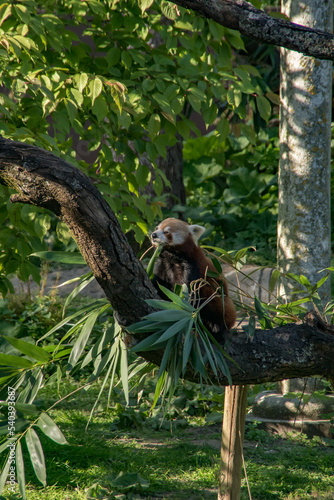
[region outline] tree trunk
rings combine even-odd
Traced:
[[[186,205],[186,196],[183,179],[183,144],[180,140],[174,145],[166,148],[166,159],[160,156],[157,159],[157,167],[163,171],[171,185],[170,189],[165,187],[164,192],[168,194],[166,205],[169,210],[176,204]]]
[[[304,274],[313,286],[323,275],[318,272],[330,266],[331,258],[330,223],[330,190],[331,112],[332,64],[326,61],[320,61],[286,49],[281,49],[281,70],[280,145],[278,236],[278,268],[284,273],[291,272],[299,275]],[[332,27],[332,0],[305,0],[301,3],[290,0],[282,1],[282,11],[295,23],[331,31]],[[297,289],[290,283],[282,281],[279,292],[287,301],[298,298],[294,293]],[[324,304],[330,300],[330,279],[320,288],[320,295]],[[285,390],[294,390],[289,381],[284,382]]]
[[[331,252],[330,237],[330,162],[331,140],[331,107],[332,63],[325,61],[320,61],[286,49],[281,49],[281,70],[280,145],[278,233],[278,266],[281,271],[305,275],[313,285],[324,275],[318,272],[330,265]],[[283,4],[283,12],[294,22],[331,31],[332,26],[332,0],[305,0],[301,2],[286,0]],[[328,301],[330,294],[330,284],[329,279],[322,289],[323,300]],[[290,299],[292,288],[282,290]]]
[[[247,405],[247,386],[238,385],[240,386],[225,387],[224,414],[222,433],[221,460],[219,483],[218,500],[239,500],[241,489],[241,478],[243,459],[243,449],[246,409]]]

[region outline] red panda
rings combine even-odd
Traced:
[[[211,299],[203,308],[200,313],[203,323],[218,342],[223,343],[226,339],[227,332],[233,327],[236,319],[236,312],[232,301],[229,296],[228,285],[222,275],[213,278],[207,275],[208,271],[218,272],[211,260],[205,256],[204,251],[198,245],[198,240],[206,229],[200,225],[189,225],[185,222],[174,218],[167,218],[158,225],[151,235],[151,241],[154,246],[162,244],[163,248],[155,264],[153,282],[162,298],[167,299],[158,286],[160,284],[173,291],[176,284],[182,285],[186,284],[189,290],[197,285],[201,302],[209,298],[218,290],[223,282],[224,298],[218,295]],[[200,283],[195,281],[201,279],[205,280]]]

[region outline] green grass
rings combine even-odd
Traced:
[[[217,477],[219,466],[220,424],[207,424],[203,416],[188,416],[179,412],[170,432],[170,422],[161,420],[161,414],[139,419],[137,410],[128,410],[118,403],[108,413],[101,405],[87,430],[85,430],[92,403],[96,396],[97,388],[84,393],[79,393],[69,401],[64,401],[51,414],[71,444],[60,446],[39,433],[45,454],[47,466],[47,488],[42,487],[33,473],[29,457],[24,445],[24,456],[26,472],[28,500],[85,500],[88,488],[95,484],[100,486],[100,499],[115,498],[111,494],[113,481],[119,473],[134,473],[150,483],[143,489],[137,485],[129,490],[133,495],[118,498],[138,498],[180,500],[216,499]],[[334,499],[334,441],[324,442],[320,438],[308,439],[303,435],[292,435],[284,439],[276,436],[271,436],[251,425],[246,435],[244,451],[248,477],[253,500],[289,500]],[[54,387],[44,391],[44,397],[52,401],[56,395]],[[243,478],[242,500],[246,500],[248,496],[246,482]],[[12,500],[20,497],[7,494],[5,499]],[[116,492],[126,494],[127,490],[123,487]],[[68,383],[68,391],[76,386]]]

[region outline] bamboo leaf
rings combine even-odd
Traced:
[[[152,347],[161,336],[161,332],[157,332],[157,333],[151,335],[140,342],[130,349],[131,352],[138,352],[153,349],[156,347]]]
[[[170,339],[167,344],[160,364],[160,367],[158,376],[160,377],[166,370],[172,347],[175,345],[174,339]]]
[[[63,445],[65,444],[69,444],[61,431],[54,421],[50,417],[47,413],[43,412],[40,416],[37,422],[38,427],[42,430],[44,434],[48,436],[51,439],[59,444]]]
[[[177,309],[175,308],[183,310],[183,307],[169,301],[156,299],[146,299],[146,303],[151,306],[157,309],[164,310]]]
[[[163,372],[159,378],[158,379],[155,390],[154,399],[151,407],[151,411],[153,410],[157,403],[162,391],[165,384],[167,373],[168,372]]]
[[[63,317],[65,316],[65,312],[67,308],[76,296],[88,285],[95,279],[91,272],[89,272],[83,276],[81,281],[79,285],[75,287],[71,293],[67,296],[63,309]]]
[[[45,339],[46,338],[61,328],[65,325],[71,322],[75,318],[83,314],[84,313],[88,314],[89,311],[96,309],[96,304],[101,301],[98,300],[93,303],[87,307],[84,308],[77,311],[71,315],[65,318],[56,325],[38,340],[38,342]],[[79,323],[85,320],[85,317],[78,322]]]
[[[35,369],[34,371],[31,376],[30,375],[29,381],[31,388],[29,392],[29,394],[25,402],[26,403],[31,404],[34,400],[42,384],[43,379],[44,375],[41,369],[37,369],[37,373]]]
[[[94,311],[89,314],[87,318],[80,334],[76,342],[73,347],[71,354],[68,361],[71,370],[75,366],[82,353],[85,348],[93,328],[98,317],[109,305],[107,305]]]
[[[43,449],[38,436],[34,429],[30,428],[27,432],[25,437],[28,450],[33,467],[36,475],[40,482],[46,487],[46,471],[44,454]]]
[[[85,265],[85,261],[80,253],[73,253],[61,251],[42,251],[36,252],[31,254],[30,256],[34,256],[38,257],[43,260],[74,265]]]
[[[118,353],[119,347],[119,342],[116,341],[110,346],[108,350],[104,355],[102,359],[101,360],[101,355],[97,356],[97,357],[94,363],[94,370],[88,380],[90,382],[94,381],[97,377],[99,377],[104,368],[108,365],[111,360],[116,356],[116,359],[118,359],[119,351]]]
[[[0,365],[5,366],[7,366],[19,368],[30,368],[34,366],[34,363],[27,359],[22,357],[0,353]]]
[[[109,343],[112,343],[115,337],[115,333],[114,328],[108,328],[103,334],[97,341],[89,351],[85,357],[81,365],[81,369],[83,368],[93,360],[97,359],[96,358]]]
[[[26,500],[26,494],[25,475],[24,462],[23,458],[21,442],[19,441],[18,440],[16,447],[16,468],[17,478],[19,486],[19,489],[23,500]]]
[[[129,405],[129,394],[128,373],[128,366],[127,349],[123,341],[121,343],[121,380],[125,398],[127,405]]]
[[[188,330],[186,332],[184,337],[184,341],[182,357],[182,371],[184,374],[189,358],[193,345],[193,340],[192,329],[193,325],[189,324]]]
[[[176,294],[165,287],[161,285],[159,285],[159,287],[170,300],[175,304],[181,306],[181,308],[187,311],[192,312],[194,311],[194,308],[186,301]]]
[[[31,357],[37,361],[43,362],[47,362],[51,358],[51,354],[44,349],[31,343],[12,337],[4,336],[5,339],[14,347],[22,353],[30,357]]]
[[[177,309],[173,310],[168,310],[170,311],[165,310],[156,312],[154,312],[145,317],[147,319],[149,318],[150,320],[155,321],[162,322],[166,322],[170,323],[175,322],[190,316],[188,311],[181,310]]]
[[[154,274],[154,265],[163,248],[162,245],[160,245],[155,249],[154,253],[149,262],[146,271],[147,273],[149,278],[152,279]]]
[[[281,275],[281,272],[277,269],[273,271],[270,279],[269,288],[269,292],[272,293],[273,293],[274,290]]]
[[[164,342],[174,336],[180,332],[185,328],[188,323],[193,324],[193,318],[184,318],[171,325],[155,343],[156,344],[157,343]]]
[[[26,415],[38,415],[40,412],[42,410],[35,405],[26,403],[21,403],[15,402],[15,407],[17,412],[21,412]],[[0,405],[7,406],[8,406],[8,401],[0,401]]]
[[[9,456],[8,454],[5,464],[5,465],[2,470],[0,478],[0,494],[1,494],[6,483],[10,465]]]

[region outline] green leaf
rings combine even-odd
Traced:
[[[11,12],[12,6],[7,3],[5,3],[0,6],[0,27],[4,21],[11,15]]]
[[[26,415],[39,415],[41,411],[41,409],[35,405],[26,403],[20,403],[16,402],[15,407],[17,411],[17,412],[21,412]],[[0,400],[0,404],[3,405],[7,406],[9,402],[1,401]]]
[[[127,405],[129,405],[129,393],[128,374],[128,357],[127,349],[124,343],[125,342],[121,342],[121,379],[124,395]]]
[[[34,429],[30,428],[27,432],[25,437],[28,450],[33,467],[36,475],[40,482],[46,487],[46,470],[44,454],[43,449],[38,436]]]
[[[188,330],[189,328],[189,324],[193,325],[193,318],[186,317],[172,324],[155,343],[156,344],[162,342],[164,342],[179,333],[183,331],[186,327],[188,324]]]
[[[49,353],[42,348],[31,343],[26,342],[22,340],[12,337],[4,336],[5,339],[18,350],[22,353],[38,361],[43,362],[47,362],[51,357],[50,353]]]
[[[179,306],[184,310],[188,312],[194,312],[195,310],[193,306],[190,303],[183,299],[181,297],[165,287],[161,285],[159,285],[159,287],[168,298],[175,304]]]
[[[146,299],[146,303],[157,309],[163,310],[166,309],[168,310],[173,309],[178,309],[182,310],[184,309],[183,307],[169,301],[164,300],[160,299]]]
[[[25,24],[29,24],[31,19],[30,14],[27,8],[23,5],[19,5],[21,4],[14,6],[17,15]]]
[[[41,251],[39,252],[34,252],[29,256],[35,256],[47,261],[67,264],[78,265],[85,265],[85,261],[79,252],[73,253],[61,251]]]
[[[103,88],[103,84],[100,78],[96,77],[94,79],[89,82],[88,86],[89,90],[89,94],[88,95],[91,99],[92,100],[92,104],[94,104],[95,99],[101,94]]]
[[[279,95],[276,94],[271,92],[267,92],[265,95],[273,104],[280,105],[280,99]]]
[[[7,366],[19,368],[23,369],[24,368],[30,368],[35,365],[34,364],[34,363],[27,359],[22,357],[0,353],[0,366]]]
[[[281,272],[277,269],[272,272],[269,285],[269,292],[272,293],[274,292],[276,286],[279,279],[281,275]]]
[[[42,430],[44,434],[48,436],[51,439],[59,444],[63,445],[68,443],[65,437],[59,428],[55,423],[49,416],[47,413],[43,412],[40,416],[37,422],[38,427]]]
[[[262,95],[260,95],[256,97],[256,101],[259,112],[262,118],[266,121],[268,121],[271,115],[271,107],[270,103],[266,97]]]
[[[92,107],[92,112],[94,113],[98,120],[98,122],[102,122],[106,116],[108,112],[108,106],[106,100],[103,95],[101,95],[96,98],[94,103]]]
[[[0,478],[0,494],[1,494],[6,483],[7,478],[9,470],[10,464],[11,466],[9,459],[9,454],[6,459],[5,464],[2,470]]]
[[[175,341],[174,339],[170,339],[167,344],[165,348],[163,356],[160,364],[158,376],[160,378],[166,370],[168,362],[169,361],[172,348],[175,346]]]
[[[71,323],[72,320],[77,317],[83,314],[83,313],[87,313],[91,310],[96,309],[96,304],[100,302],[101,301],[96,301],[91,304],[83,309],[81,309],[77,311],[71,315],[65,318],[57,324],[39,339],[38,342],[42,341],[43,340],[68,323]],[[78,323],[79,323],[85,320],[85,318],[81,319]]]
[[[18,440],[15,451],[16,459],[16,468],[17,478],[19,486],[19,489],[23,500],[26,500],[25,478],[24,462],[23,458],[21,442],[19,441]]]
[[[199,113],[201,112],[202,101],[197,96],[191,95],[189,94],[187,97],[188,100],[193,109]]]
[[[114,66],[117,65],[120,60],[121,54],[121,50],[117,47],[113,47],[107,52],[106,57],[106,59],[110,66]]]
[[[145,318],[147,318],[151,321],[162,322],[166,322],[170,323],[173,322],[178,321],[185,318],[185,317],[189,318],[189,313],[190,312],[182,310],[177,309],[173,310],[164,310],[156,312],[154,312],[146,316]]]
[[[183,373],[185,372],[186,368],[193,345],[192,325],[193,324],[189,323],[189,327],[184,336],[184,340],[182,356],[182,369]]]
[[[329,278],[330,274],[327,274],[327,275],[320,279],[316,284],[314,288],[317,289],[321,287],[327,280]]]
[[[75,102],[78,107],[81,107],[83,103],[83,96],[81,92],[78,90],[73,88],[69,90],[70,98]]]
[[[157,136],[160,131],[161,125],[161,120],[159,115],[157,114],[152,114],[149,120],[148,127],[148,132],[151,138],[152,139],[153,139]]]
[[[176,5],[172,4],[170,1],[162,0],[160,5],[162,14],[167,18],[172,20],[175,21],[178,17]],[[173,37],[168,37],[171,38]]]
[[[96,321],[98,317],[109,305],[97,309],[89,314],[87,318],[80,334],[77,340],[74,345],[70,356],[68,362],[72,369],[76,364],[86,346],[87,342],[89,338]]]
[[[74,76],[74,80],[77,86],[79,92],[81,95],[88,82],[88,75],[85,73],[81,73]]]
[[[132,58],[130,54],[127,50],[123,50],[121,54],[121,60],[123,64],[126,69],[130,69],[132,64]]]
[[[142,14],[152,5],[153,1],[154,0],[138,0],[138,3],[141,10]]]
[[[149,262],[146,270],[149,278],[151,279],[153,278],[154,270],[154,265],[163,248],[162,245],[160,245],[155,249],[154,253]]]
[[[147,337],[143,340],[131,348],[131,352],[138,352],[148,350],[152,350],[152,346],[157,343],[155,341],[161,337],[161,332],[157,332]],[[128,330],[131,334],[131,332],[135,332],[135,330],[131,328],[128,328]],[[131,325],[134,326],[136,325]]]

